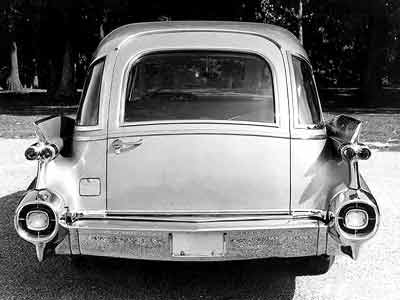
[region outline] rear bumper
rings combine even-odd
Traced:
[[[69,225],[61,221],[60,225],[68,232],[55,249],[56,254],[75,255],[87,255],[152,260],[195,261],[208,261],[233,260],[278,257],[292,257],[313,256],[326,254],[335,255],[338,251],[338,244],[331,239],[326,225],[322,221],[308,218],[295,218],[291,216],[266,219],[204,222],[166,221],[151,221],[120,219],[96,219],[78,220]],[[215,236],[221,236],[223,243],[223,251],[217,255],[187,255],[183,252],[177,256],[174,252],[174,237],[179,233],[191,233],[193,238],[198,234],[211,233]]]

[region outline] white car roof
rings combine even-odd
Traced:
[[[297,38],[289,31],[281,27],[273,25],[260,23],[236,22],[214,21],[163,21],[159,22],[133,23],[123,26],[116,29],[107,35],[100,43],[94,54],[93,59],[106,55],[111,51],[118,49],[121,44],[128,39],[140,35],[165,32],[206,31],[221,31],[234,32],[257,35],[261,36],[268,39],[273,42],[282,49],[298,53],[307,58],[307,54]]]

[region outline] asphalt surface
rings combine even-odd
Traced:
[[[86,259],[79,265],[71,263],[67,257],[50,257],[42,263],[37,263],[33,246],[23,241],[15,234],[12,222],[13,212],[23,189],[29,184],[35,173],[35,163],[24,161],[23,152],[32,140],[14,139],[0,139],[0,299],[225,299],[352,299],[373,299],[400,300],[400,198],[400,152],[375,152],[371,160],[362,164],[361,169],[372,190],[379,202],[383,218],[378,235],[364,246],[358,261],[353,261],[346,257],[338,257],[328,274],[317,276],[296,276],[298,270],[293,266],[274,261],[260,261],[217,263],[166,263],[94,258]]]

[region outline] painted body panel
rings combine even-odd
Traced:
[[[291,184],[292,188],[291,201],[291,210],[312,209],[328,210],[329,205],[329,201],[340,189],[344,189],[348,180],[348,172],[346,164],[333,153],[329,140],[325,139],[292,139],[291,146],[291,154],[292,158],[291,162]]]
[[[257,23],[235,22],[207,21],[172,21],[167,22],[153,22],[129,24],[116,29],[106,36],[102,41],[94,54],[94,59],[102,56],[120,47],[121,44],[130,39],[142,35],[155,33],[178,32],[232,32],[241,33],[249,35],[258,35],[269,39],[284,49],[289,49],[301,53],[306,57],[307,55],[297,38],[290,32],[284,28],[268,24]]]
[[[100,210],[104,210],[106,205],[106,140],[96,140],[94,141],[74,141],[72,146],[73,148],[73,155],[69,157],[58,156],[55,160],[49,162],[46,167],[44,180],[38,182],[36,189],[46,188],[55,193],[61,196],[67,206],[73,211]],[[88,196],[81,196],[79,191],[80,181],[85,178],[96,178],[100,179],[101,191],[100,195]]]
[[[223,134],[194,134],[176,135],[147,136],[142,138],[142,144],[133,150],[123,153],[117,154],[112,151],[111,142],[109,140],[108,173],[108,192],[107,209],[111,211],[115,210],[119,211],[164,213],[195,212],[228,212],[233,211],[252,212],[273,210],[289,212],[289,202],[290,196],[289,189],[283,189],[282,184],[289,186],[289,140],[284,138],[268,137],[261,137]],[[138,137],[121,137],[127,143],[135,141]]]

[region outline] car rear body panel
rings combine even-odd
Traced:
[[[283,54],[276,44],[261,36],[228,31],[196,31],[156,32],[133,37],[120,45],[115,64],[111,94],[114,103],[109,110],[107,170],[107,210],[122,213],[232,213],[267,212],[290,213],[290,141],[285,63]],[[228,120],[187,120],[167,121],[159,120],[131,123],[124,123],[123,113],[127,75],[131,67],[145,54],[177,50],[232,51],[257,55],[266,60],[271,68],[274,89],[275,109],[275,123],[271,124]],[[140,145],[126,152],[116,153],[112,146],[117,140],[128,145],[140,140]]]
[[[110,149],[108,159],[108,189],[107,210],[136,213],[217,213],[275,211],[289,213],[290,190],[281,185],[289,186],[289,139],[275,137],[209,134],[188,134],[186,135],[159,135],[142,137],[142,144],[133,150],[124,153],[116,154]],[[120,138],[128,143],[138,139],[138,137],[126,137]],[[112,148],[110,140],[108,148]]]

